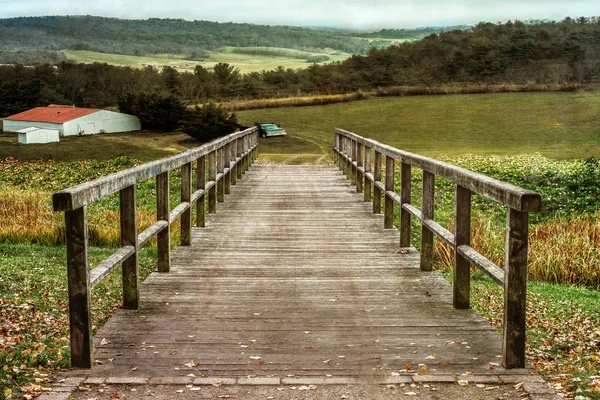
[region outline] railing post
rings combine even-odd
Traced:
[[[157,220],[163,220],[167,222],[167,226],[158,233],[157,238],[158,264],[158,272],[169,272],[170,268],[170,215],[169,182],[169,171],[156,175],[157,210]]]
[[[243,175],[249,168],[249,156],[248,152],[249,148],[248,137],[244,135],[243,140],[243,159],[242,166],[243,166],[242,171]]]
[[[364,158],[365,156],[364,167],[365,172],[364,177],[364,201],[366,202],[372,200],[372,183],[367,177],[367,173],[371,173],[371,148],[365,144],[365,151]]]
[[[137,226],[136,199],[136,186],[135,184],[120,190],[120,219],[121,241],[121,246],[133,246],[135,249],[134,253],[125,260],[122,265],[123,308],[128,309],[138,309],[140,304],[140,291],[139,274]]]
[[[389,229],[393,228],[393,220],[394,202],[392,198],[386,195],[388,191],[394,191],[394,159],[389,156],[386,156],[385,182],[384,205],[384,228]]]
[[[224,173],[224,148],[220,147],[217,151],[218,155],[217,164],[217,170],[218,174],[221,174],[221,179],[217,183],[217,202],[224,202],[224,178],[225,180]]]
[[[504,368],[525,368],[526,314],[527,270],[528,242],[528,214],[508,207],[506,221],[506,234],[504,298],[503,364]]]
[[[381,181],[381,175],[382,166],[381,153],[375,150],[374,165],[374,171],[373,204],[373,213],[377,214],[381,213],[381,191],[379,187],[378,187],[376,183]]]
[[[433,173],[423,170],[422,193],[422,211],[421,242],[420,269],[423,271],[431,271],[433,268],[434,234],[425,225],[425,221],[433,219],[434,215],[434,202],[435,176]]]
[[[196,185],[196,189],[199,190],[201,189],[205,191],[198,199],[196,203],[196,227],[206,227],[206,216],[205,218],[206,210],[205,211],[206,204],[206,160],[204,155],[198,158],[197,162]]]
[[[355,186],[357,185],[357,180],[358,172],[357,167],[354,162],[357,162],[357,143],[354,139],[350,139],[350,148],[351,160],[350,164],[351,170],[351,184]]]
[[[402,162],[401,166],[400,199],[401,197],[400,216],[400,247],[407,248],[411,246],[411,240],[410,236],[411,232],[411,214],[402,207],[403,204],[411,204],[411,165],[406,163]]]
[[[340,148],[340,134],[336,132],[334,135],[334,161],[337,166],[337,167],[341,169],[340,162],[340,158],[339,154]]]
[[[208,213],[212,214],[216,213],[216,177],[217,173],[216,160],[216,153],[217,152],[213,151],[209,153],[208,165],[209,163],[209,181],[212,181],[214,183],[208,192]]]
[[[224,177],[225,181],[224,182],[224,193],[226,194],[230,194],[231,192],[231,151],[230,144],[228,143],[224,145],[224,165],[228,170],[227,174]]]
[[[192,167],[192,163],[187,163],[181,166],[181,203],[186,202],[191,203]],[[181,216],[180,225],[180,244],[183,246],[189,246],[191,243],[191,223],[192,203],[190,206]]]
[[[347,179],[352,180],[352,169],[351,154],[350,147],[351,143],[351,139],[347,137],[345,137],[344,144],[344,152],[346,157],[345,160],[346,167],[346,171],[345,176],[346,174]]]
[[[363,183],[364,175],[360,170],[359,168],[363,166],[362,144],[356,140],[355,144],[356,150],[356,160],[357,164],[356,171],[357,175],[356,180],[356,187],[357,193],[362,193],[363,191]]]
[[[230,174],[230,181],[231,185],[237,185],[237,171],[238,167],[237,158],[237,141],[233,141],[230,145],[231,151],[231,159],[234,163],[234,165],[231,169]]]
[[[457,252],[458,245],[470,245],[471,229],[471,191],[459,185],[455,185],[454,208],[454,236],[455,240],[454,247],[454,263],[453,286],[453,304],[455,309],[470,309],[470,262]]]
[[[242,178],[243,168],[243,142],[242,138],[238,138],[236,141],[237,145],[237,162],[236,166],[237,180],[239,180]]]
[[[83,206],[77,209],[65,212],[67,255],[68,288],[69,302],[70,339],[71,355],[71,367],[86,368],[91,368],[93,364],[91,314],[91,306],[89,272],[88,249],[87,207]]]

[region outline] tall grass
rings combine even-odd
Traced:
[[[426,85],[404,86],[385,87],[377,89],[375,95],[381,97],[394,96],[442,95],[459,94],[503,93],[536,92],[569,92],[584,89],[584,85],[580,83],[544,84],[467,84],[438,85],[434,86]]]
[[[311,106],[324,105],[349,102],[366,99],[367,95],[362,92],[354,92],[356,93],[329,95],[321,95],[298,97],[276,98],[249,100],[221,103],[220,106],[227,111],[235,111],[255,109],[277,108],[284,107],[290,107]]]

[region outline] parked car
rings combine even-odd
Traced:
[[[274,123],[255,123],[257,127],[258,126],[260,130],[260,136],[264,138],[268,137],[279,136],[284,136],[287,134],[285,130],[284,129],[279,127]]]

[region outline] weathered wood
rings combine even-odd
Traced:
[[[237,185],[237,176],[238,166],[237,157],[238,151],[237,144],[238,143],[235,142],[231,143],[231,162],[232,166],[231,168],[230,177],[231,185]]]
[[[364,167],[365,172],[364,177],[364,202],[372,201],[373,196],[372,191],[372,183],[368,175],[371,171],[371,151],[372,153],[371,147],[365,146],[365,151],[364,158],[365,156]]]
[[[228,170],[224,178],[224,194],[230,194],[231,192],[231,173],[230,169],[231,159],[231,148],[229,144],[226,144],[223,149],[224,157],[224,165]]]
[[[169,172],[160,173],[156,178],[157,213],[157,222],[162,220],[170,222],[169,186]],[[157,239],[158,265],[158,272],[169,272],[170,268],[170,223],[164,229],[158,232]]]
[[[206,227],[206,190],[205,186],[206,180],[206,161],[205,156],[201,156],[197,161],[196,178],[196,189],[205,191],[198,199],[196,203],[196,227]]]
[[[374,162],[374,170],[373,177],[374,175],[373,190],[373,213],[377,214],[381,213],[381,201],[382,191],[377,185],[378,182],[381,182],[382,175],[381,170],[382,172],[382,166],[381,153],[375,151]]]
[[[466,309],[470,308],[470,262],[457,251],[457,247],[463,245],[470,245],[471,235],[471,191],[459,185],[455,185],[454,206],[454,263],[453,286],[453,304],[456,309]]]
[[[71,366],[79,368],[91,368],[93,361],[92,345],[91,304],[89,276],[88,245],[87,207],[82,207],[65,213],[67,256],[68,290],[69,300],[70,341],[71,353]]]
[[[400,247],[407,248],[411,245],[410,235],[411,231],[411,215],[402,205],[406,204],[411,205],[411,166],[403,162],[401,163],[400,180],[400,195],[401,199],[400,216],[400,224],[399,228],[400,232]]]
[[[506,220],[506,248],[504,294],[505,302],[504,307],[503,364],[504,368],[523,368],[525,364],[526,318],[527,261],[528,251],[528,213],[508,208]]]
[[[236,141],[237,153],[236,161],[237,161],[236,169],[237,173],[237,180],[239,180],[242,178],[243,168],[243,143],[242,139],[237,139]]]
[[[162,230],[166,228],[169,224],[169,222],[165,220],[160,220],[155,223],[146,229],[138,235],[138,248],[142,247],[146,244],[155,236]]]
[[[181,174],[182,178],[181,187],[181,203],[186,203],[191,204],[192,180],[192,163],[186,163],[181,168]],[[190,206],[181,214],[180,227],[180,245],[187,246],[191,244],[191,230],[192,224],[191,219],[192,207]]]
[[[357,172],[356,187],[357,193],[363,193],[363,186],[364,174],[363,166],[363,157],[362,144],[356,142],[356,154]]]
[[[121,247],[129,246],[133,248],[133,254],[128,257],[123,261],[122,267],[123,308],[127,309],[138,309],[140,302],[140,288],[138,258],[138,230],[136,206],[136,184],[120,190],[120,219]]]
[[[183,202],[185,203],[181,203],[170,211],[169,218],[169,222],[173,222],[180,218],[183,214],[191,209],[191,203],[187,202]]]
[[[452,288],[437,272],[422,274],[418,269],[418,255],[413,249],[406,254],[398,252],[399,231],[380,229],[381,218],[371,216],[371,206],[363,201],[363,196],[348,189],[348,182],[329,167],[258,165],[249,172],[223,204],[223,212],[208,216],[210,230],[194,229],[193,246],[174,248],[171,274],[152,274],[142,285],[142,308],[138,314],[118,310],[95,336],[97,344],[105,337],[109,343],[96,348],[96,357],[102,361],[88,376],[165,377],[184,377],[189,374],[217,377],[267,376],[329,379],[325,375],[385,382],[390,372],[403,369],[407,363],[435,368],[435,374],[449,376],[471,370],[475,375],[504,374],[502,367],[490,372],[489,365],[502,350],[500,336],[488,322],[473,310],[451,313]],[[185,368],[191,359],[198,365],[193,368]],[[307,186],[321,189],[307,191]],[[380,370],[385,363],[388,372]]]
[[[451,164],[394,148],[370,139],[366,139],[351,132],[336,128],[336,132],[348,138],[370,146],[376,151],[408,164],[449,180],[468,189],[473,192],[481,194],[517,210],[525,212],[539,212],[541,208],[541,196],[537,193],[465,169]]]
[[[216,152],[211,152],[208,156],[209,181],[216,182],[217,174],[216,156]],[[216,184],[208,188],[208,213],[212,214],[216,213],[216,195],[217,191],[216,188]]]
[[[423,171],[422,192],[422,207],[421,211],[422,215],[421,236],[421,248],[420,267],[422,271],[431,271],[433,268],[434,242],[434,235],[423,222],[434,218],[434,203],[435,175],[432,173],[427,171]]]
[[[461,245],[457,247],[457,252],[463,257],[468,260],[470,264],[475,266],[485,273],[500,286],[504,287],[504,273],[506,272],[491,261],[468,245]]]
[[[202,156],[221,148],[224,144],[256,134],[257,128],[253,127],[243,131],[234,133],[212,141],[199,147],[180,153],[176,155],[148,163],[113,174],[63,190],[54,194],[53,199],[54,211],[63,211],[76,209],[84,205],[89,204],[119,190],[176,168],[193,161]]]
[[[385,192],[391,191],[392,193],[394,190],[394,170],[395,160],[387,155],[386,157],[385,180]],[[393,228],[394,200],[390,197],[386,195],[384,197],[385,202],[384,211],[384,228],[389,229]]]
[[[358,185],[357,184],[358,177],[357,164],[357,142],[350,140],[350,146],[351,168],[352,169],[351,176],[351,184],[354,186]]]
[[[90,272],[90,287],[92,288],[104,278],[107,276],[132,255],[135,253],[135,246],[124,246],[100,263],[93,269]]]
[[[224,179],[222,179],[224,175],[224,165],[225,167],[224,158],[224,149],[220,147],[217,151],[218,156],[217,159],[217,202],[224,202]]]

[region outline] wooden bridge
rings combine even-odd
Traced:
[[[540,210],[540,195],[439,161],[405,152],[342,130],[336,130],[334,149],[336,166],[284,166],[253,163],[258,154],[258,133],[253,127],[175,156],[146,164],[56,193],[53,208],[66,214],[72,366],[92,369],[78,375],[189,379],[227,379],[253,376],[297,382],[366,377],[388,383],[413,374],[451,377],[468,371],[480,375],[525,373],[525,316],[528,212]],[[471,193],[480,193],[507,206],[506,262],[502,270],[470,247]],[[90,271],[87,253],[87,204],[120,190],[122,248]],[[503,337],[469,306],[470,265],[479,267],[505,288],[504,331]],[[121,264],[123,279],[123,307],[92,337],[89,293],[94,285]],[[455,211],[454,232],[450,232],[434,221],[434,185],[436,176],[455,182]],[[157,222],[139,234],[136,219],[136,183],[156,177]],[[455,257],[453,286],[432,269],[434,236],[450,244]],[[138,275],[138,249],[157,235],[158,270],[141,284]],[[173,209],[169,207],[169,172],[181,167],[181,203]],[[411,168],[423,169],[422,210],[411,204]],[[171,251],[170,224],[179,217],[181,221],[181,243]],[[420,221],[420,254],[410,243],[411,217]],[[399,172],[401,190],[395,191],[394,172]],[[399,229],[394,228],[394,206],[399,212]],[[195,224],[192,228],[192,212],[195,207]]]

